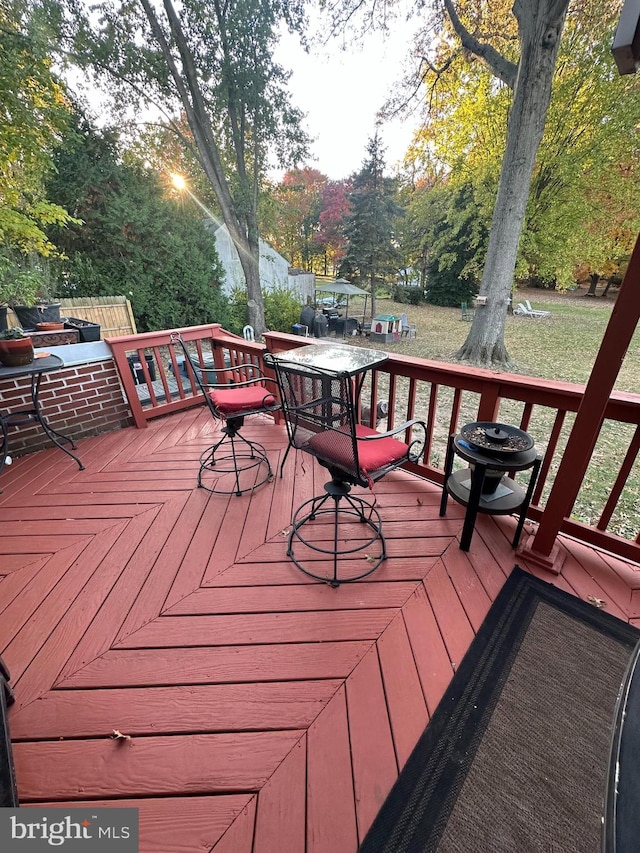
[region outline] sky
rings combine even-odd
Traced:
[[[314,140],[311,149],[315,159],[310,159],[307,165],[317,168],[333,180],[343,179],[360,169],[366,156],[366,144],[375,132],[376,115],[403,75],[403,63],[407,55],[415,24],[394,23],[391,33],[370,33],[361,45],[354,45],[343,51],[341,39],[335,38],[325,47],[312,49],[307,55],[294,37],[286,34],[282,41],[277,57],[281,65],[293,73],[289,84],[293,103],[306,114],[305,129]],[[380,128],[383,143],[387,149],[385,157],[389,171],[402,158],[411,141],[417,120],[409,118],[405,122],[398,119]]]
[[[391,22],[388,33],[370,32],[359,42],[346,43],[346,39],[336,36],[327,40],[327,44],[313,47],[307,53],[300,45],[298,36],[284,32],[275,56],[280,65],[292,73],[289,85],[293,105],[307,115],[302,125],[311,138],[311,156],[305,164],[319,170],[332,180],[341,180],[360,170],[366,155],[366,143],[375,134],[376,115],[403,76],[403,64],[407,58],[416,21],[400,21]],[[406,120],[396,119],[381,126],[380,133],[386,150],[385,159],[388,172],[401,160],[412,139],[417,120],[410,117]],[[99,115],[103,95],[88,84],[81,74],[71,74],[70,82],[79,92],[88,86],[85,92]],[[309,27],[309,39],[318,30],[319,24],[314,20]],[[284,170],[273,170],[269,176],[274,180],[280,180]],[[412,0],[400,0],[397,7],[402,10]]]

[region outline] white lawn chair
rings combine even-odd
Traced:
[[[407,315],[404,311],[401,315],[401,337],[407,336],[409,339],[417,337],[417,326],[409,323]]]
[[[519,303],[513,312],[514,316],[524,316],[532,318],[541,318],[549,315],[550,311],[537,311],[533,309],[527,301],[524,302],[527,304]]]
[[[525,305],[528,311],[535,317],[544,317],[549,316],[551,312],[547,310],[533,309],[529,300],[525,300]]]

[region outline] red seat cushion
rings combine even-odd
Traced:
[[[371,441],[361,441],[364,437],[380,435],[373,429],[363,425],[356,425],[358,458],[360,469],[358,475],[367,479],[376,471],[389,465],[399,463],[407,457],[409,448],[405,443],[390,437],[381,438]],[[308,442],[309,449],[324,461],[354,473],[354,461],[349,431],[327,430],[311,437]],[[345,435],[345,440],[341,440],[341,434]]]
[[[391,464],[397,463],[406,458],[409,451],[408,445],[403,442],[391,437],[386,437],[370,441],[358,441],[358,454],[361,467],[365,473],[370,473]],[[356,434],[358,439],[372,435],[380,435],[373,429],[363,425],[356,425]]]
[[[260,384],[235,388],[231,386],[223,389],[217,389],[209,391],[210,398],[216,408],[223,416],[255,410],[273,406],[276,402],[275,397]]]

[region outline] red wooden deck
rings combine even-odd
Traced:
[[[18,460],[2,474],[0,501],[0,650],[11,671],[16,700],[9,716],[21,803],[127,805],[140,807],[141,851],[243,853],[354,853],[428,720],[492,602],[517,559],[509,544],[515,521],[480,517],[469,554],[458,549],[463,509],[450,501],[446,519],[438,518],[440,488],[400,471],[377,483],[374,493],[384,524],[390,558],[369,578],[334,589],[305,577],[286,557],[286,537],[293,509],[321,488],[327,475],[307,457],[289,457],[284,476],[243,497],[212,495],[195,487],[198,454],[211,443],[215,427],[205,410],[193,410],[152,422],[147,430],[128,429],[81,442],[84,473],[55,448]],[[559,577],[519,564],[621,618],[640,624],[640,568],[563,539],[568,555]],[[246,424],[246,433],[266,445],[275,469],[287,445],[283,428],[257,417]],[[114,729],[128,737],[114,740]]]

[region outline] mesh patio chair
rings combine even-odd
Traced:
[[[205,402],[214,419],[222,421],[221,437],[215,444],[203,451],[199,459],[198,486],[216,494],[241,494],[252,491],[272,478],[273,474],[264,445],[248,440],[241,432],[245,417],[274,411],[280,408],[275,381],[264,376],[259,367],[251,361],[244,364],[222,369],[203,365],[194,360],[181,336],[175,332],[171,337],[171,343],[181,348],[192,387],[201,390]],[[215,382],[208,381],[213,376]]]
[[[288,540],[287,554],[298,568],[307,575],[336,587],[341,583],[355,581],[372,573],[387,558],[381,518],[373,503],[351,493],[352,486],[369,487],[408,460],[416,462],[420,457],[426,440],[426,426],[421,420],[411,420],[383,433],[358,423],[357,384],[350,377],[280,360],[265,353],[264,364],[274,370],[277,378],[289,437],[289,446],[312,455],[330,474],[331,480],[325,483],[324,492],[304,502],[294,514]],[[282,476],[286,453],[279,472]],[[414,429],[421,434],[414,438]]]

